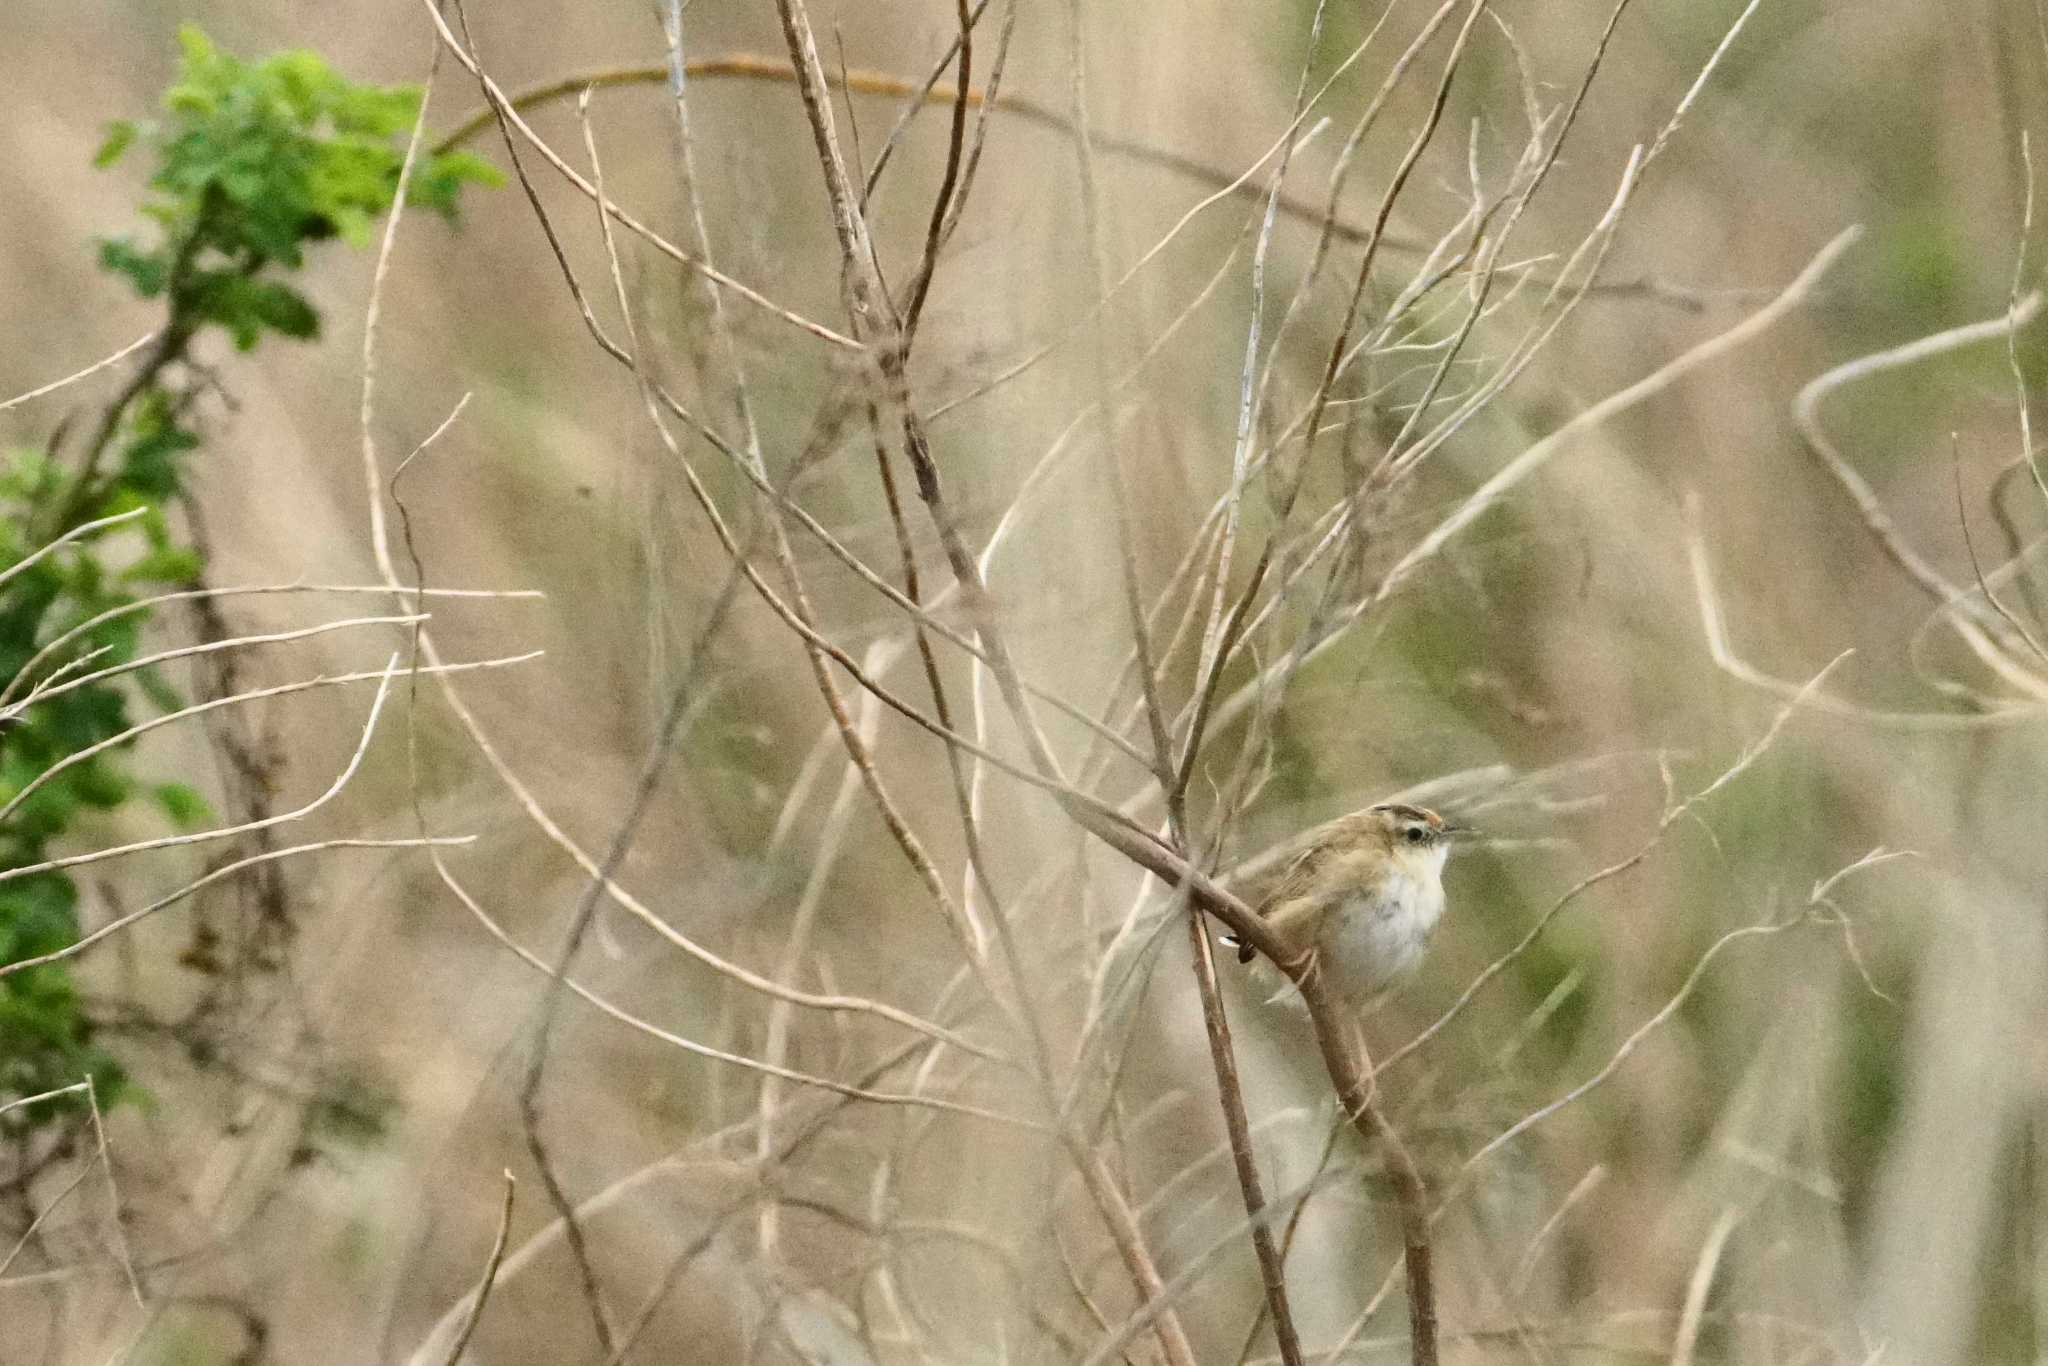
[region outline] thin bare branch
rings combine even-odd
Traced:
[[[1669,1360],[1671,1366],[1691,1366],[1705,1312],[1706,1302],[1726,1244],[1740,1218],[1740,1211],[1733,1207],[1726,1207],[1721,1211],[1702,1246],[1689,1282]]]
[[[166,649],[65,679],[62,683],[38,683],[22,701],[0,707],[0,725],[6,724],[30,708],[80,688],[179,659],[246,647],[290,642],[363,626],[410,625],[426,619],[421,613],[351,618],[283,632],[245,635]]]
[[[336,838],[269,850],[227,863],[136,910],[128,912],[57,950],[0,964],[0,977],[76,957],[100,942],[182,900],[201,889],[245,869],[300,855],[336,849],[389,849],[461,846],[473,843],[475,836],[424,838]]]
[[[2003,656],[2010,647],[2004,625],[1991,610],[1974,602],[1906,542],[1868,482],[1844,459],[1820,422],[1820,407],[1831,394],[1845,386],[1982,342],[2004,340],[2039,315],[2048,299],[2038,290],[2017,301],[1997,317],[1940,331],[1836,366],[1803,386],[1793,406],[1795,422],[1808,452],[1850,497],[1879,548],[1923,593],[1942,605],[1958,604],[1965,609],[1956,619],[1957,630],[1974,649],[1997,669],[1990,656]]]
[[[1691,811],[1737,779],[1763,757],[1799,710],[1814,696],[1819,694],[1828,675],[1847,657],[1846,651],[1820,670],[1793,699],[1779,710],[1764,731],[1712,780],[1683,799],[1668,805],[1650,836],[1632,854],[1581,879],[1542,914],[1515,945],[1492,962],[1466,985],[1456,1000],[1432,1024],[1380,1064],[1383,1071],[1403,1061],[1444,1030],[1485,988],[1528,952],[1556,918],[1585,893],[1637,867],[1659,847],[1672,827]]]
[[[859,343],[777,304],[749,286],[712,268],[705,262],[677,246],[616,204],[603,200],[600,210],[679,265],[702,275],[773,316],[832,345],[853,350],[861,349]],[[493,109],[570,184],[595,203],[601,203],[597,188],[572,167],[524,121],[519,112],[450,29],[434,0],[422,0],[423,6],[448,49],[484,88]],[[657,66],[655,80],[667,80],[667,68]],[[580,90],[597,83],[587,83]]]
[[[66,376],[0,402],[0,413],[25,404],[88,378],[102,370],[117,364],[155,340],[158,334],[153,331],[144,334],[117,351]]]
[[[466,1312],[455,1338],[443,1360],[443,1366],[456,1366],[475,1332],[502,1264],[507,1244],[516,1191],[516,1181],[511,1171],[507,1169],[503,1172],[504,1188],[497,1231],[477,1287],[471,1294]]]
[[[41,665],[65,647],[109,622],[174,603],[235,597],[285,594],[388,595],[390,590],[382,585],[288,583],[282,584],[200,587],[153,595],[107,609],[75,625],[42,645],[0,692],[0,707],[13,700],[16,690],[27,682]],[[539,590],[502,590],[416,587],[408,590],[414,597],[489,600],[544,600],[547,595]]]
[[[11,814],[25,799],[55,775],[148,732],[218,709],[312,689],[377,680],[379,689],[356,755],[340,781],[344,781],[360,762],[378,711],[382,707],[398,657],[394,655],[388,669],[328,675],[242,692],[196,704],[136,724],[114,736],[73,753],[42,771],[0,809],[0,820]],[[165,837],[14,868],[0,869],[0,883],[27,875],[175,845],[209,841],[283,823],[308,813],[338,792],[338,786],[308,806],[295,811],[215,831]],[[454,672],[511,666],[540,658],[544,651],[532,651],[520,655],[432,666],[430,672]]]
[[[1818,711],[1869,725],[1910,730],[1972,730],[2031,723],[2048,711],[2039,703],[2003,703],[1975,713],[1905,712],[1868,708],[1823,692],[1809,692],[1798,684],[1771,675],[1743,660],[1729,641],[1704,542],[1694,512],[1688,528],[1687,543],[1697,602],[1710,658],[1717,668],[1742,682],[1784,698],[1795,698]]]
[[[620,1007],[570,975],[561,978],[565,988],[611,1018],[644,1035],[702,1058],[857,1100],[884,1105],[918,1107],[982,1120],[1001,1126],[1037,1133],[1044,1130],[1035,1122],[975,1106],[914,1093],[884,1092],[766,1063],[705,1044],[659,1026]],[[485,929],[529,968],[553,980],[554,967],[513,938],[452,875],[443,862],[436,863],[444,885]]]
[[[0,570],[0,586],[5,584],[19,574],[34,566],[66,545],[87,538],[99,531],[133,521],[146,515],[150,510],[145,507],[138,508],[88,521],[54,538],[30,554]]]

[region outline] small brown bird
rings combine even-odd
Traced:
[[[1384,803],[1334,819],[1232,872],[1224,883],[1254,908],[1295,952],[1313,949],[1320,969],[1343,997],[1362,1010],[1406,977],[1418,965],[1446,904],[1440,876],[1454,836],[1468,831],[1427,809],[1398,803]],[[1256,957],[1252,947],[1227,934],[1224,941],[1238,947],[1240,962]]]

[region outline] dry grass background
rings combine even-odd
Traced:
[[[1462,1012],[1379,1083],[1442,1213],[1434,1226],[1445,1358],[1821,1362],[2037,1361],[2048,1333],[2042,660],[1981,599],[1931,601],[1888,560],[1850,499],[1801,443],[1792,406],[1803,385],[1853,358],[1990,318],[2011,296],[2026,215],[2022,133],[2048,116],[2035,6],[1763,0],[1615,221],[1596,289],[1392,497],[1373,500],[1338,602],[1367,594],[1473,488],[1578,415],[1765,308],[1850,224],[1864,231],[1767,327],[1607,420],[1571,429],[1552,457],[1305,666],[1265,729],[1218,725],[1191,795],[1191,829],[1246,854],[1327,815],[1456,775],[1433,793],[1498,838],[1449,873],[1452,913],[1423,973],[1366,1024],[1381,1060],[1441,1015],[1582,878],[1649,851],[1576,897]],[[671,757],[617,880],[679,932],[753,971],[808,992],[864,996],[941,1023],[1020,1063],[1033,1018],[1076,1100],[1078,1148],[1098,1163],[1172,1292],[1194,1360],[1273,1359],[1184,939],[1154,885],[1135,933],[1112,941],[1142,888],[1052,801],[998,773],[983,778],[977,819],[998,900],[1015,928],[1026,1003],[988,949],[993,999],[852,776],[796,637],[745,587],[701,658],[692,652],[729,570],[633,377],[592,341],[516,187],[473,202],[462,232],[406,220],[382,286],[372,438],[392,465],[473,395],[398,487],[429,585],[544,589],[542,600],[432,606],[435,641],[452,659],[546,648],[545,658],[459,683],[507,765],[566,833],[600,858],[632,804],[650,746],[679,684],[693,690]],[[297,868],[298,936],[286,970],[251,983],[223,1041],[232,1069],[140,1030],[122,1043],[152,1100],[110,1118],[147,1307],[139,1310],[96,1194],[54,1215],[45,1263],[0,1276],[0,1360],[441,1361],[498,1229],[502,1170],[519,1178],[507,1254],[469,1360],[604,1361],[581,1279],[537,1175],[519,1102],[549,981],[495,941],[417,853],[338,854]],[[1251,175],[1176,231],[1213,186],[1099,145],[1093,257],[1079,164],[1063,130],[999,113],[944,253],[907,375],[963,534],[978,551],[1015,514],[988,568],[990,603],[1023,669],[1049,691],[1099,709],[1131,642],[1094,405],[1107,385],[1133,494],[1132,548],[1147,595],[1166,587],[1230,480],[1257,256],[1272,371],[1252,450],[1309,406],[1360,260],[1337,244],[1274,355],[1316,226],[1282,214],[1261,251],[1262,196],[1287,127],[1314,6],[1019,6],[1004,88],[1064,113],[1076,61],[1098,134]],[[616,1343],[638,1361],[1079,1361],[1112,1345],[1140,1304],[1041,1094],[1018,1067],[990,1064],[882,1019],[775,1004],[599,905],[571,976],[672,1035],[819,1077],[974,1106],[996,1117],[847,1099],[693,1055],[565,998],[549,1033],[539,1131],[579,1223]],[[365,77],[418,79],[433,49],[420,6],[11,5],[0,15],[0,393],[50,380],[131,340],[151,320],[92,270],[88,238],[124,226],[133,186],[88,169],[100,125],[148,106],[170,72],[177,20],[244,52],[305,45]],[[319,345],[225,367],[229,412],[197,469],[218,582],[376,581],[359,424],[369,255],[325,260],[311,284],[328,323]],[[2043,352],[2001,334],[1840,388],[1820,411],[1901,531],[1956,586],[1974,577],[1956,491],[1986,570],[2034,637],[2046,502],[2024,476],[1997,482],[2023,449],[2013,370],[2037,382]],[[843,350],[735,301],[730,354],[691,275],[627,235],[618,272],[646,372],[732,436],[736,355],[770,475],[892,583],[901,576],[857,366]],[[1306,1027],[1227,988],[1267,1193],[1314,1183],[1287,1263],[1308,1359],[1406,1360],[1399,1244],[1382,1151],[1330,1136],[1334,1105]],[[1557,164],[1514,229],[1490,302],[1432,420],[1496,369],[1612,202],[1632,150],[1656,141],[1741,6],[1637,0],[1622,17]],[[447,866],[510,936],[551,962],[590,886],[481,756],[431,681],[403,684],[357,782],[317,819],[319,836],[415,833],[405,712],[417,741],[417,807],[435,833],[477,835]],[[688,86],[696,188],[717,265],[809,319],[849,325],[825,184],[797,90],[787,81],[702,76]],[[1530,138],[1518,54],[1546,137],[1573,100],[1610,7],[1498,4],[1483,16],[1391,226],[1425,243],[1452,229],[1469,205],[1468,151],[1490,195]],[[658,7],[539,1],[470,7],[483,64],[505,88],[665,59]],[[589,103],[607,193],[679,242],[690,240],[673,107],[658,84],[600,91]],[[881,772],[943,884],[992,924],[987,888],[969,885],[951,779],[939,746],[841,674]],[[1337,388],[1290,531],[1343,504],[1441,350],[1384,351]],[[791,531],[822,631],[921,708],[931,701],[903,613]],[[811,7],[827,66],[921,79],[945,52],[953,8],[932,2]],[[1314,205],[1326,196],[1345,134],[1434,10],[1407,2],[1305,119],[1286,188]],[[931,104],[909,130],[871,207],[880,257],[900,292],[915,272],[945,161],[948,106]],[[196,989],[177,957],[190,906],[145,923],[81,965],[94,992],[169,1015]],[[1426,49],[1359,152],[1340,206],[1366,224],[1422,122],[1465,7]],[[284,793],[329,782],[357,741],[362,689],[276,703],[267,715],[289,756]],[[609,335],[628,337],[591,204],[522,148],[568,259]],[[682,21],[689,56],[755,53],[788,69],[774,5],[694,2]],[[405,635],[332,637],[252,655],[252,678],[377,667]],[[954,713],[1016,762],[1024,750],[994,687],[936,640]],[[749,487],[726,457],[678,428],[682,451],[745,539],[762,523]],[[114,865],[98,915],[175,887],[195,870],[170,857]],[[891,455],[927,598],[952,580],[901,453]],[[1708,644],[1697,563],[1709,566],[1731,649],[1793,690],[1854,649],[1795,705]],[[1262,667],[1308,630],[1328,560],[1255,638]],[[1332,7],[1310,89],[1380,21],[1381,5]],[[1154,827],[1157,785],[1120,758],[1094,790]],[[1240,589],[1277,516],[1260,479],[1246,501],[1232,584]],[[837,108],[872,160],[902,102],[864,94]],[[443,60],[428,123],[438,131],[480,106],[476,84]],[[589,169],[573,99],[533,114],[553,147]],[[1449,336],[1470,302],[1468,276],[1436,294],[1418,345]],[[141,762],[209,771],[196,735],[150,743]],[[1384,311],[1419,256],[1387,249],[1366,315]],[[12,440],[45,433],[73,393],[6,414]],[[237,625],[303,624],[305,603],[237,608]],[[1169,712],[1196,680],[1191,649],[1162,670]],[[1070,773],[1086,736],[1057,717],[1046,728]],[[1241,814],[1232,775],[1248,738],[1259,783]],[[996,0],[975,44],[978,85],[1006,6]],[[2001,674],[1969,653],[1956,621],[1987,636]],[[1159,1359],[1149,1328],[1105,1358]],[[1119,707],[1127,737],[1150,749],[1140,713]]]

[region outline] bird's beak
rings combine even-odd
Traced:
[[[1447,837],[1460,838],[1470,838],[1478,833],[1475,827],[1468,824],[1445,822],[1441,827],[1441,834]]]

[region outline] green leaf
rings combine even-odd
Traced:
[[[189,584],[198,578],[203,568],[203,559],[196,547],[167,545],[150,550],[122,573],[123,580],[180,585]]]
[[[79,799],[87,805],[101,809],[110,809],[118,806],[128,798],[133,786],[129,778],[110,764],[95,758],[72,768],[68,773]]]
[[[194,24],[181,24],[177,32],[177,38],[187,67],[203,66],[217,58],[217,49],[204,32]]]
[[[453,152],[433,157],[417,172],[409,189],[409,203],[442,213],[451,220],[455,218],[459,192],[464,183],[474,183],[489,188],[499,188],[506,182],[503,173],[489,161],[468,152]]]
[[[467,151],[456,151],[435,156],[432,161],[436,174],[458,182],[474,182],[489,188],[498,188],[507,184],[505,174],[487,159]]]
[[[99,246],[99,256],[102,267],[129,278],[139,294],[146,298],[160,294],[167,284],[169,267],[168,260],[160,253],[143,252],[126,238],[101,239]]]
[[[44,452],[24,449],[12,452],[0,474],[0,494],[26,500],[38,497],[62,471]]]
[[[153,788],[151,795],[172,823],[183,832],[206,827],[215,822],[215,816],[212,807],[196,789],[181,783],[164,783]]]
[[[67,946],[78,937],[79,926],[76,914],[77,890],[69,879],[51,872],[31,875],[6,884],[0,894],[0,963],[42,955]]]
[[[137,685],[152,704],[165,714],[176,711],[185,705],[185,699],[164,679],[159,671],[153,668],[145,668],[137,671],[134,675]]]
[[[281,284],[258,284],[250,287],[246,303],[252,317],[283,335],[300,339],[309,339],[317,336],[319,328],[319,314],[305,298],[290,288]]]
[[[139,503],[158,502],[173,495],[179,487],[179,456],[199,444],[197,434],[179,425],[171,409],[169,397],[159,390],[146,394],[130,419],[130,437],[123,448],[116,500],[132,499]]]
[[[139,131],[135,123],[128,120],[117,120],[108,125],[104,139],[94,155],[92,163],[96,168],[104,169],[117,161],[134,142]]]

